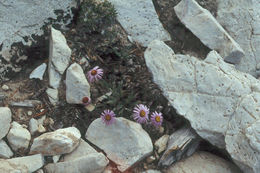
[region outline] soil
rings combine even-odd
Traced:
[[[152,111],[161,111],[164,117],[164,121],[161,130],[154,129],[149,126],[142,126],[150,135],[153,142],[164,134],[170,134],[181,127],[190,124],[186,120],[179,116],[163,95],[158,86],[153,83],[152,76],[146,67],[143,55],[145,49],[139,45],[130,43],[127,38],[127,35],[120,25],[115,21],[100,27],[98,31],[86,31],[80,25],[78,18],[80,14],[78,13],[70,26],[69,30],[63,32],[72,51],[71,63],[76,62],[80,63],[81,58],[87,58],[89,65],[81,64],[85,73],[96,65],[104,69],[104,76],[102,80],[92,85],[91,88],[92,99],[96,109],[89,111],[82,105],[72,105],[66,103],[65,94],[65,86],[63,81],[59,92],[60,103],[56,106],[52,106],[45,91],[48,86],[48,77],[46,72],[43,80],[33,79],[29,79],[29,75],[31,71],[43,62],[48,62],[48,57],[39,56],[42,58],[37,59],[35,55],[40,54],[46,55],[48,46],[41,47],[43,49],[35,48],[29,49],[32,56],[27,63],[27,68],[7,82],[4,83],[9,86],[10,90],[6,92],[6,98],[1,106],[5,105],[9,105],[11,101],[21,101],[27,99],[35,99],[40,100],[42,104],[34,108],[12,108],[13,116],[13,120],[17,121],[28,126],[30,118],[34,117],[37,119],[43,116],[53,119],[54,124],[46,123],[47,131],[52,131],[59,128],[74,126],[79,129],[83,138],[90,123],[101,115],[104,109],[112,109],[119,116],[132,120],[132,109],[138,102],[149,106]],[[172,40],[166,43],[177,53],[191,54],[201,58],[205,57],[210,50],[206,47],[179,21],[174,12],[173,8],[180,0],[153,0],[161,21],[166,29],[171,34]],[[136,165],[130,172],[140,172],[149,169],[157,169],[158,159],[150,164],[144,161]],[[206,150],[222,156],[228,159],[227,155],[214,147],[205,141],[203,141],[200,147],[201,150]],[[205,0],[198,1],[215,15],[216,4]],[[102,101],[98,101],[98,98],[112,91],[112,95]],[[20,153],[16,153],[17,156],[27,154],[27,150]],[[114,172],[118,172],[115,168],[115,164],[110,164],[113,168]],[[32,115],[28,115],[28,111],[32,111]]]

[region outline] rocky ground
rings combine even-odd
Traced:
[[[255,78],[258,74],[258,51],[259,38],[257,26],[260,24],[258,2],[246,3],[234,1],[227,3],[223,0],[213,1],[195,0],[154,0],[140,1],[114,0],[104,1],[85,0],[78,2],[62,1],[62,7],[58,8],[56,2],[43,9],[47,4],[39,2],[38,7],[47,13],[39,16],[35,11],[35,18],[41,21],[34,25],[34,18],[22,25],[15,37],[2,34],[0,62],[1,79],[0,98],[0,172],[13,172],[11,171],[56,173],[63,172],[73,173],[98,172],[163,172],[172,173],[179,172],[236,173],[243,172],[256,173],[260,170],[259,127],[258,98],[259,100],[260,82]],[[150,124],[138,124],[133,117],[133,109],[138,104],[148,105],[150,112],[157,111],[163,114],[163,124],[156,128]],[[114,110],[117,118],[114,124],[107,126],[102,122],[100,115],[106,109]],[[92,84],[87,76],[88,71],[97,66],[103,69],[103,78]],[[8,1],[0,4],[0,9],[5,13],[9,7],[19,8]],[[27,13],[19,11],[21,17],[11,16],[18,20],[18,25]],[[245,28],[246,22],[250,22],[251,32],[247,33]],[[83,97],[91,98],[90,104],[83,104]],[[242,22],[236,22],[240,15],[245,16]],[[19,7],[28,7],[25,2]],[[56,10],[63,7],[63,12]],[[222,17],[227,13],[229,18]],[[10,46],[11,42],[19,42]],[[231,20],[232,26],[226,20]],[[20,42],[26,36],[25,41]]]

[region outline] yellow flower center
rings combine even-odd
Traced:
[[[161,120],[160,116],[156,116],[155,119],[156,122],[160,122]]]
[[[82,102],[84,103],[88,103],[89,99],[88,97],[83,97]]]
[[[105,114],[105,119],[106,121],[110,121],[111,119],[111,117],[108,113],[106,116]]]
[[[91,75],[96,75],[97,73],[97,71],[96,70],[92,70],[91,73]]]
[[[143,117],[146,115],[145,111],[143,110],[140,111],[140,116]]]

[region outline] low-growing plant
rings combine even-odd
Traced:
[[[114,7],[111,3],[106,0],[102,2],[98,2],[95,0],[84,0],[81,5],[78,21],[78,27],[80,27],[83,32],[91,33],[96,32],[100,33],[105,26],[110,25],[114,23],[116,19],[116,11]]]

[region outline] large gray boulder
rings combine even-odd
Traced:
[[[46,28],[46,24],[55,24],[63,29],[72,19],[73,15],[71,9],[77,6],[76,0],[43,0],[33,0],[26,1],[14,0],[1,0],[0,7],[0,14],[1,18],[0,23],[0,41],[1,45],[0,52],[0,80],[5,79],[6,75],[9,71],[16,72],[20,71],[22,67],[18,65],[23,60],[27,59],[27,55],[25,53],[26,46],[37,45],[42,44],[38,40],[42,42],[44,33]]]
[[[260,81],[248,74],[236,70],[233,65],[228,64],[224,62],[222,57],[214,51],[210,52],[205,60],[200,60],[192,56],[176,54],[167,45],[160,41],[153,41],[148,47],[145,52],[145,60],[148,67],[153,75],[154,82],[158,84],[166,97],[178,113],[190,121],[191,125],[199,135],[213,144],[220,148],[226,148],[232,158],[239,167],[248,173],[256,173],[260,172],[260,144],[259,140],[260,136],[260,125],[259,127],[260,112],[259,108],[260,104]]]
[[[118,20],[122,26],[134,41],[146,47],[149,43],[155,39],[161,40],[164,41],[171,40],[169,33],[165,30],[160,22],[157,14],[154,7],[153,2],[152,0],[107,0],[112,3],[116,9],[118,14],[117,17]]]
[[[258,0],[217,0],[218,6],[217,15],[217,19],[220,24],[224,27],[232,37],[242,48],[245,52],[245,57],[241,59],[241,61],[236,67],[239,71],[247,72],[255,76],[259,76],[259,65],[257,66],[260,62],[260,5],[260,1]]]
[[[104,151],[107,155],[107,157],[118,165],[117,167],[119,171],[124,172],[136,163],[140,161],[152,153],[153,149],[153,145],[151,140],[149,136],[146,131],[142,128],[140,124],[133,122],[122,117],[118,117],[115,122],[109,126],[107,126],[103,123],[101,118],[94,120],[90,125],[86,133],[86,139]]]
[[[219,51],[220,55],[224,57],[226,61],[236,64],[240,62],[241,58],[244,57],[244,52],[239,45],[235,41],[224,29],[217,21],[209,11],[203,8],[194,0],[182,0],[179,4],[174,7],[175,12],[178,17],[182,23],[194,33],[205,45],[214,50]]]

